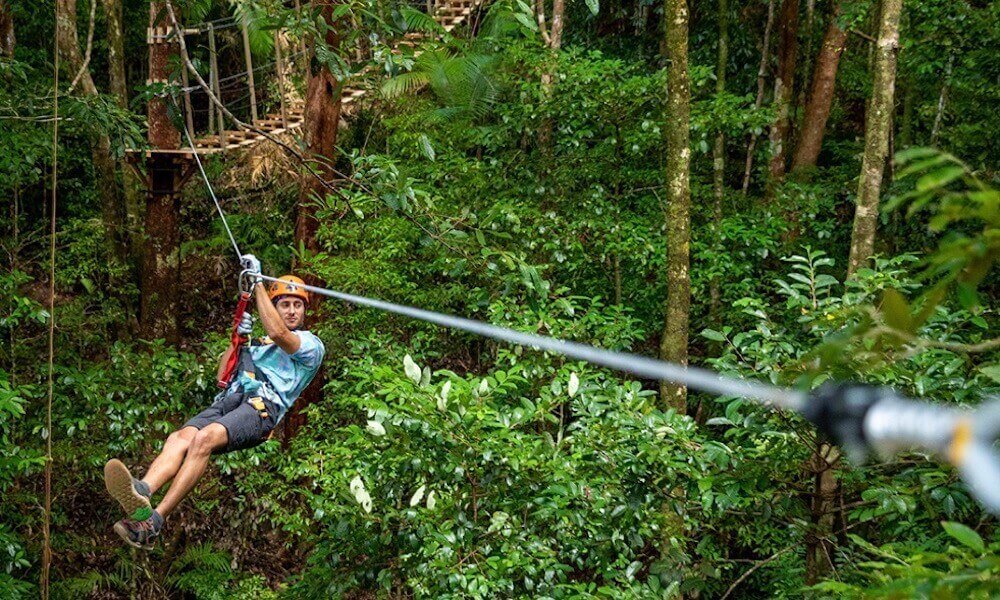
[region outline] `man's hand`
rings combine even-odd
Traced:
[[[251,280],[254,284],[259,283],[262,281],[259,277],[261,273],[261,262],[252,254],[246,254],[240,257],[240,263],[243,270],[249,272],[251,275]]]
[[[248,336],[252,333],[254,320],[252,316],[249,312],[244,312],[241,321],[237,327],[237,333],[242,336]]]
[[[261,273],[261,262],[252,254],[246,254],[240,257],[240,263],[244,270],[257,274]]]

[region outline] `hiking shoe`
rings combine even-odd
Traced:
[[[159,534],[159,528],[155,525],[153,517],[143,520],[123,519],[114,524],[114,530],[121,538],[133,547],[144,549],[149,549],[153,547],[153,543]]]
[[[106,464],[104,468],[106,489],[113,498],[118,501],[131,520],[142,521],[149,519],[153,513],[150,501],[150,491],[148,485],[143,482],[132,477],[126,466],[120,461],[116,459],[110,459]]]

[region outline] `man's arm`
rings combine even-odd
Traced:
[[[258,282],[255,287],[255,298],[258,315],[268,336],[284,351],[290,355],[298,351],[301,345],[301,341],[298,335],[287,328],[277,311],[269,299],[267,291],[263,283]]]

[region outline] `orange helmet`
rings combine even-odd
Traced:
[[[285,275],[272,282],[268,290],[269,299],[273,302],[283,296],[291,296],[299,298],[305,303],[309,304],[310,299],[307,291],[300,287],[306,283],[299,277],[292,275]]]

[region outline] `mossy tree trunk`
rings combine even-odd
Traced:
[[[883,0],[879,17],[879,31],[873,68],[873,93],[866,112],[865,133],[865,147],[857,196],[848,267],[848,276],[852,275],[865,264],[874,252],[875,236],[881,186],[888,151],[894,105],[894,93],[899,42],[899,23],[903,0]]]
[[[13,13],[7,0],[0,0],[0,56],[7,57],[13,56],[14,51],[16,44],[16,39],[14,26]]]
[[[666,211],[667,254],[666,277],[667,291],[665,320],[660,353],[662,359],[684,365],[688,362],[688,331],[690,308],[690,115],[690,84],[688,70],[688,31],[689,11],[685,0],[665,0],[665,48],[669,62],[667,88],[667,121],[665,125],[665,140],[667,148],[666,169],[667,202]],[[686,412],[686,387],[663,381],[660,386],[661,398],[665,407],[671,407],[682,413]]]

